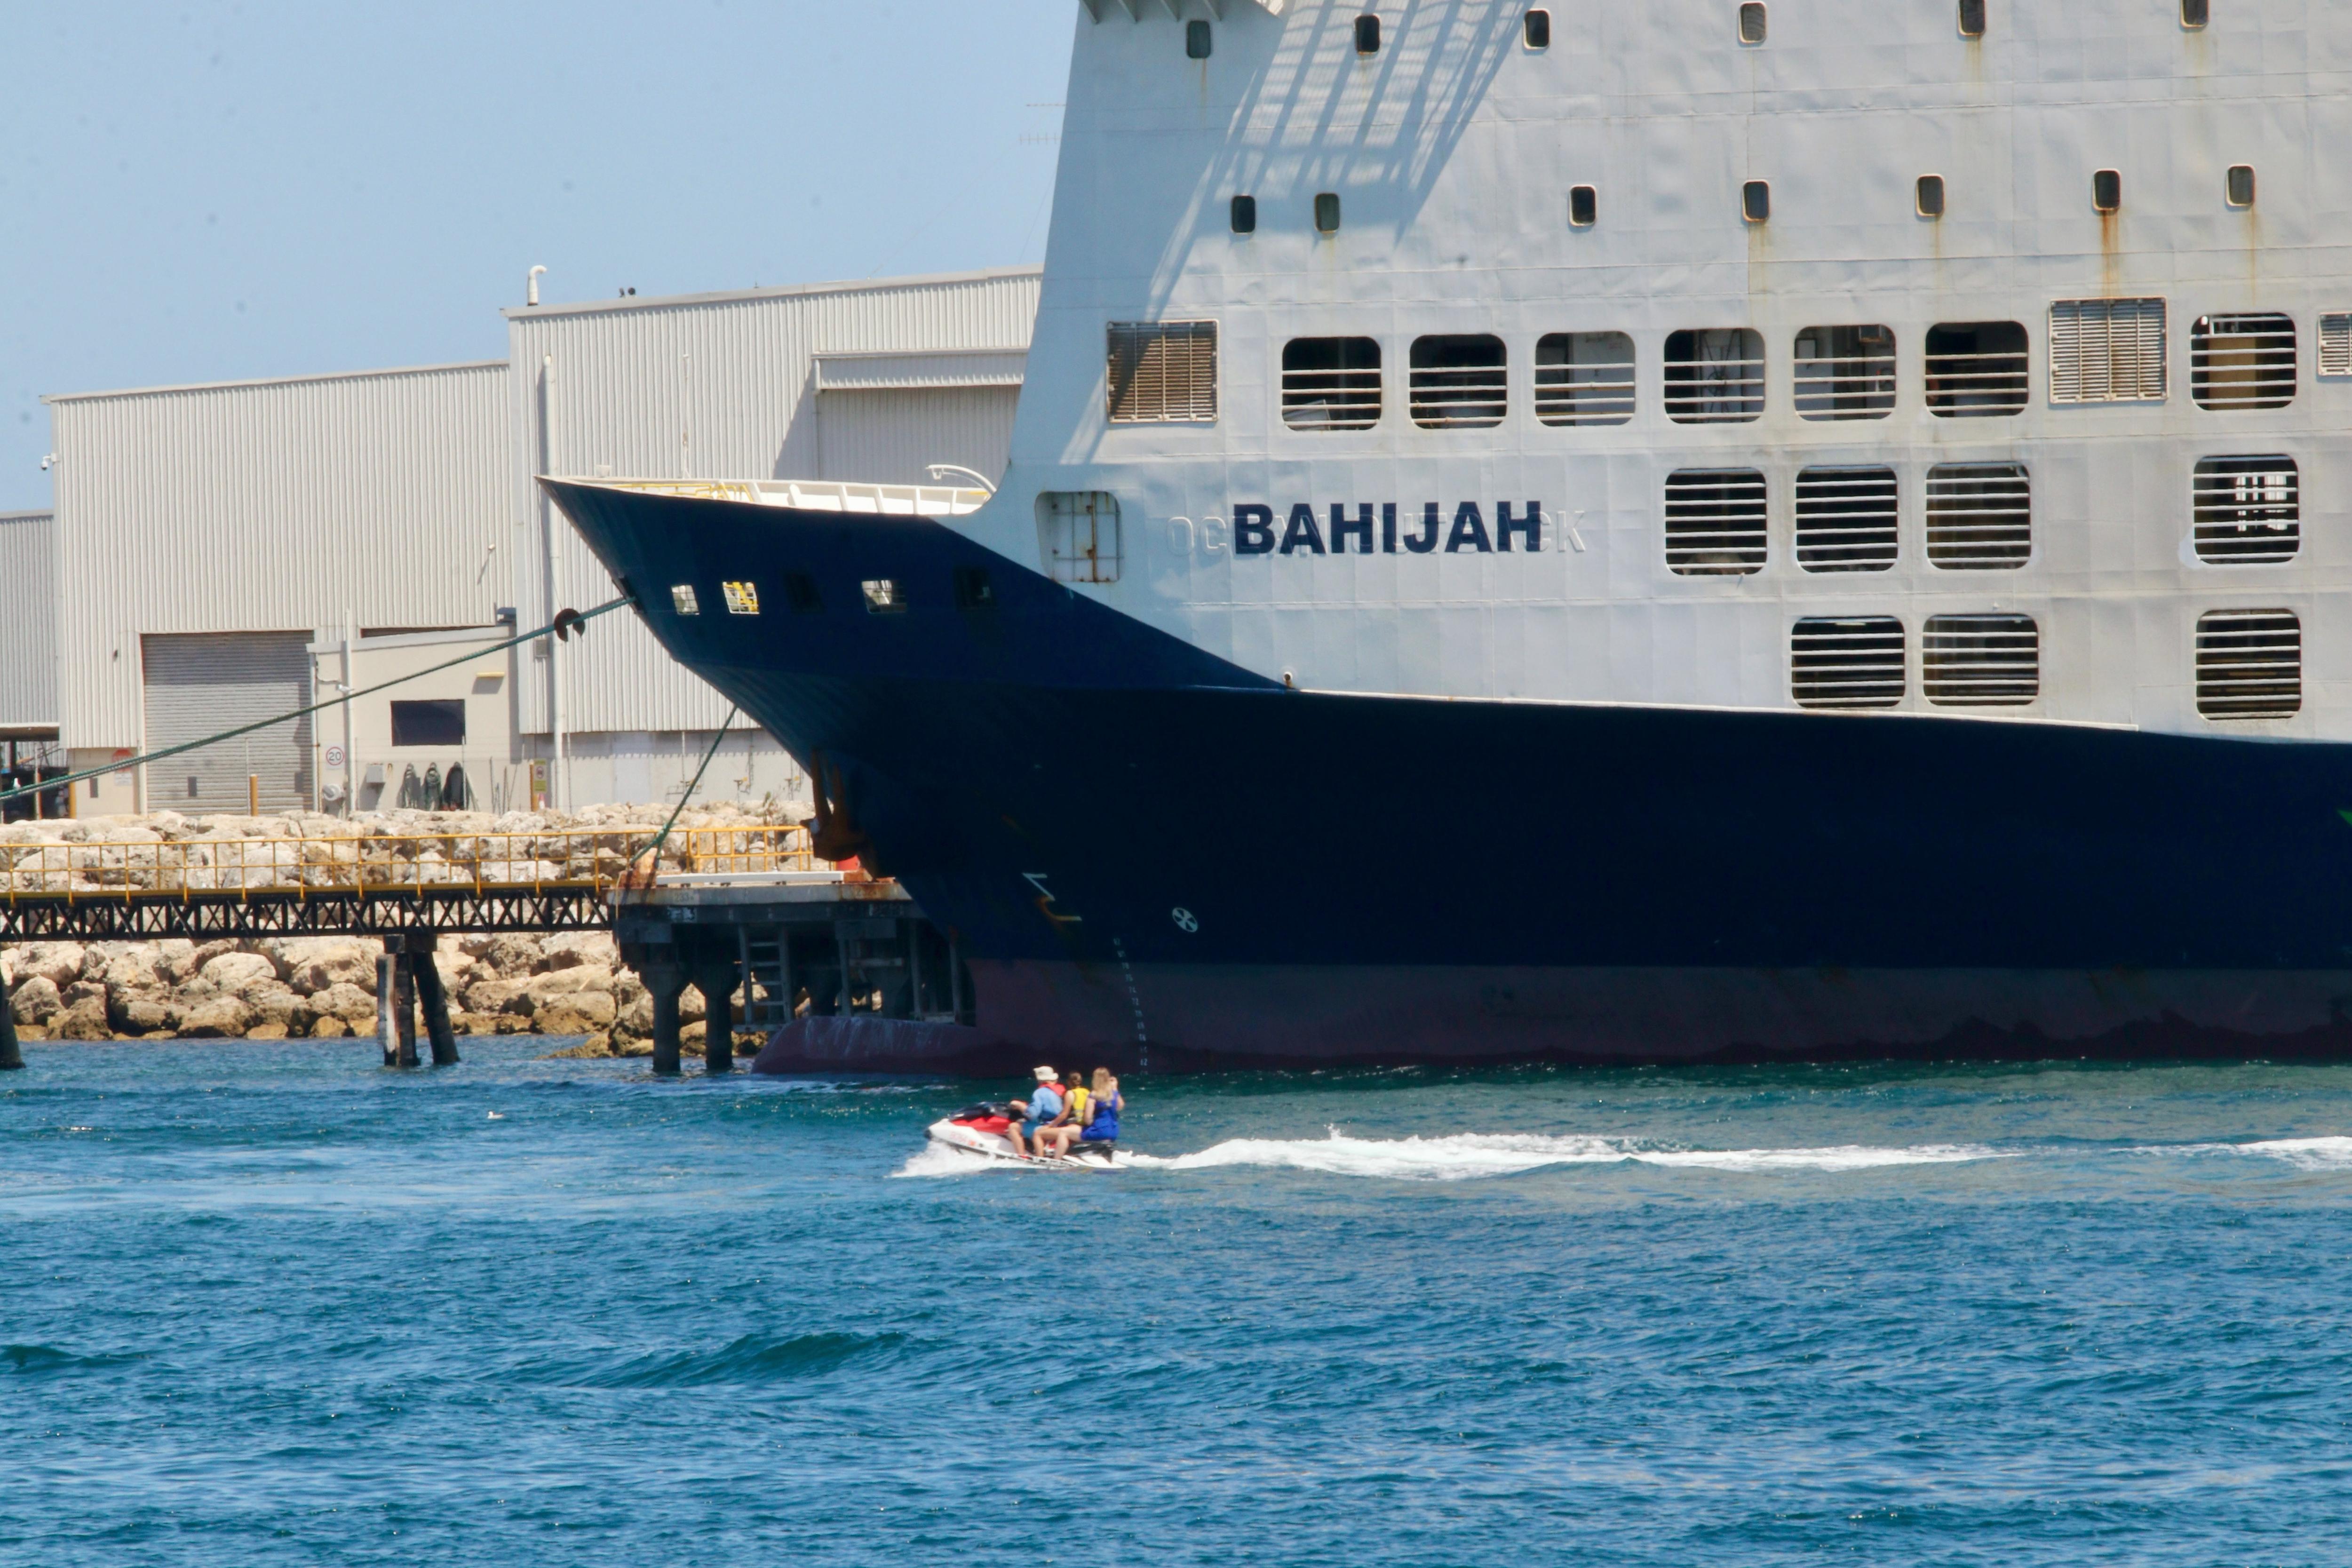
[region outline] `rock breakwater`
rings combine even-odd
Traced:
[[[344,818],[302,814],[265,817],[154,816],[13,824],[0,830],[0,873],[71,877],[76,891],[184,886],[321,886],[355,865],[395,864],[423,879],[457,880],[477,874],[467,851],[531,859],[548,879],[618,873],[633,847],[659,829],[667,807],[612,805],[572,815],[395,812]],[[375,1033],[376,939],[323,936],[204,942],[37,942],[0,950],[14,1018],[24,1039],[43,1040],[338,1038]],[[644,1054],[651,1050],[652,999],[606,932],[446,936],[435,959],[453,1005],[452,1023],[461,1034],[585,1037],[570,1055]],[[792,824],[793,816],[723,805],[681,814],[677,832],[710,835]],[[705,1028],[705,998],[690,986],[680,1003],[688,1045],[698,1044]],[[683,870],[693,838],[682,837],[662,855],[663,870]],[[260,868],[294,881],[264,880]]]

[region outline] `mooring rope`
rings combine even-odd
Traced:
[[[632,602],[625,595],[584,612],[562,611],[548,625],[486,648],[478,648],[427,668],[304,707],[274,718],[229,729],[196,741],[178,744],[100,767],[0,792],[0,802],[64,787],[163,759],[272,727],[478,659],[486,654],[500,652],[561,631],[565,635],[585,622]]]
[[[722,721],[702,762],[682,793],[678,803],[649,846],[632,857],[628,871],[624,874],[625,883],[632,877],[639,861],[648,853],[656,857],[655,867],[658,869],[658,853],[674,826],[700,783],[740,710],[740,704],[731,704],[730,712]]]

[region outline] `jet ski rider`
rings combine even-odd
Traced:
[[[1009,1123],[1004,1134],[1013,1144],[1016,1153],[1025,1156],[1045,1153],[1042,1132],[1045,1127],[1061,1117],[1064,1110],[1064,1099],[1057,1083],[1057,1077],[1051,1066],[1039,1066],[1034,1069],[1037,1087],[1024,1108],[1016,1103],[1007,1110],[1020,1113]],[[1021,1117],[1034,1124],[1040,1134],[1039,1142],[1033,1148],[1024,1139]]]

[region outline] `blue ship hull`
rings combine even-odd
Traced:
[[[550,481],[548,487],[672,653],[830,777],[875,862],[963,942],[982,1027],[1013,1052],[1169,1068],[1349,1062],[1740,1060],[1871,1056],[2352,1055],[2352,746],[2191,738],[2037,723],[1356,697],[1291,691],[1083,597],[931,521],[803,511]],[[716,614],[724,579],[756,582],[763,615]],[[904,613],[867,614],[859,584],[887,577],[904,587]],[[814,581],[822,608],[788,610],[787,571]],[[989,604],[959,607],[957,571],[985,574]],[[694,584],[706,614],[673,614],[671,584]]]

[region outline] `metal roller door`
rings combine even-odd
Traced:
[[[1019,388],[991,387],[888,390],[824,390],[819,395],[820,466],[824,479],[865,483],[933,484],[942,482],[927,472],[929,463],[952,463],[971,468],[992,479],[1005,470]]]
[[[146,748],[153,752],[286,712],[310,703],[310,633],[150,635],[142,638]],[[309,808],[312,800],[312,735],[309,716],[150,763],[148,767],[148,809],[242,813],[247,808],[247,776],[257,777],[261,808],[268,813]]]

